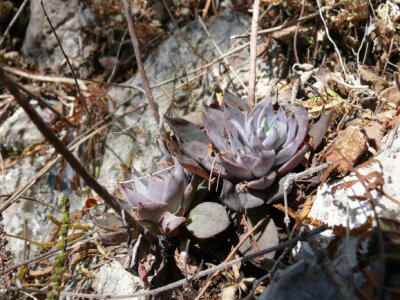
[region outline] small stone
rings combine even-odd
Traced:
[[[367,151],[368,149],[368,145],[366,139],[360,129],[354,126],[350,126],[340,133],[336,140],[330,147],[326,155],[326,161],[337,165],[337,171],[342,175],[349,173],[351,168],[348,163],[354,166],[356,165]],[[341,153],[345,158],[344,160],[340,153]]]
[[[96,293],[106,295],[120,296],[121,295],[130,295],[135,293],[140,292],[145,290],[144,285],[142,281],[139,277],[133,275],[124,269],[118,262],[114,261],[101,267],[96,275],[92,286]],[[127,299],[146,299],[146,297],[133,297],[131,298],[124,298]]]

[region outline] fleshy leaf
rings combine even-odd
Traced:
[[[119,230],[121,231],[109,232],[102,232],[98,231],[97,233],[99,238],[103,244],[108,245],[117,245],[127,241],[128,237],[128,234],[126,230]]]
[[[198,205],[190,211],[188,218],[188,222],[187,229],[196,237],[200,239],[205,239],[210,238],[219,234],[227,229],[230,223],[225,207],[220,204],[212,202],[203,202]]]
[[[223,103],[226,103],[230,105],[240,109],[241,110],[246,111],[248,110],[248,106],[246,102],[241,99],[241,98],[234,94],[229,92],[230,91],[225,90],[223,99]]]
[[[293,155],[289,161],[288,161],[278,169],[277,173],[279,174],[277,175],[282,175],[294,169],[302,160],[307,152],[309,148],[307,144],[304,144],[302,148],[299,150],[297,152],[294,156]]]
[[[223,180],[223,184],[221,192],[220,199],[223,204],[230,209],[234,211],[242,211],[242,208],[241,203],[239,197],[236,193],[234,184],[228,180]]]
[[[190,141],[192,142],[183,143],[181,144],[181,148],[184,154],[196,160],[197,161],[203,157],[207,156],[208,154],[208,144],[202,142],[196,141]]]
[[[247,187],[251,189],[260,190],[264,190],[268,188],[274,181],[276,177],[276,172],[274,171],[267,175],[260,178],[253,180],[247,183]]]
[[[223,167],[224,167],[228,174],[231,174],[237,178],[241,180],[248,180],[252,178],[252,172],[248,169],[245,167],[239,164],[235,161],[231,160],[224,156],[220,156],[220,159]]]
[[[162,214],[169,208],[167,203],[151,201],[151,200],[138,193],[135,191],[128,188],[124,186],[120,186],[120,190],[125,199],[126,199],[135,207],[142,218],[148,220],[152,221],[157,222]]]
[[[167,211],[161,217],[159,222],[164,233],[167,237],[171,237],[176,236],[179,232],[178,230],[179,226],[186,222],[186,220],[184,217],[180,217],[173,214]]]
[[[178,138],[180,142],[184,143],[192,141],[197,141],[201,142],[208,143],[208,138],[204,131],[194,124],[184,119],[180,118],[174,118],[164,115],[164,119],[171,128],[175,134]]]
[[[213,144],[217,149],[219,151],[225,150],[229,148],[227,143],[227,139],[225,137],[225,130],[221,123],[218,122],[211,118],[207,115],[203,114],[203,120],[204,126],[208,136],[212,142]],[[213,109],[209,109],[210,112]]]
[[[170,172],[168,177],[166,186],[163,193],[162,200],[164,203],[168,204],[168,210],[173,213],[177,211],[183,202],[184,191],[185,191],[187,181],[186,176],[182,167],[179,163],[175,157],[173,157],[175,164],[174,171]]]
[[[166,187],[166,181],[163,179],[156,176],[152,176],[148,181],[147,192],[148,197],[154,201],[156,201],[161,202],[162,200],[163,193]]]
[[[309,135],[313,138],[313,149],[315,150],[320,146],[331,123],[332,118],[334,111],[333,107],[329,112],[321,117],[317,122],[312,125],[309,131]]]
[[[274,222],[273,219],[269,219],[261,225],[261,227],[254,232],[254,238],[250,239],[247,239],[239,249],[243,255],[249,255],[268,248],[275,246],[279,243],[278,231]],[[263,218],[268,215],[268,211],[258,209],[249,211],[247,216],[246,221],[249,227],[247,230],[251,230],[255,224],[256,224]],[[271,252],[265,255],[255,258],[251,261],[257,265],[261,265],[267,260],[272,260],[276,252]],[[242,239],[246,233],[245,231],[238,239]]]
[[[246,187],[242,188],[241,184],[237,184],[235,187],[237,193],[240,200],[240,205],[243,210],[247,210],[256,207],[258,207],[264,204],[265,193],[262,191],[258,190],[250,189]]]

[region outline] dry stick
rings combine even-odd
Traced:
[[[26,98],[22,95],[13,81],[9,78],[0,66],[0,81],[9,91],[14,96],[16,101],[24,110],[31,120],[48,141],[53,144],[58,153],[61,154],[74,170],[76,173],[80,175],[87,185],[91,188],[108,204],[118,213],[120,213],[120,206],[114,197],[101,185],[92,177],[79,161],[58,138],[47,126],[32,106],[30,106]],[[157,237],[149,231],[144,229],[129,212],[126,217],[126,218],[137,231],[145,235],[149,242],[153,242],[154,243],[158,241]]]
[[[228,268],[236,264],[248,261],[255,258],[268,253],[281,250],[294,245],[300,241],[304,241],[313,236],[326,230],[327,226],[321,226],[308,232],[301,234],[294,238],[280,244],[253,254],[238,258],[200,272],[190,277],[189,280],[197,279],[214,273],[214,272]],[[80,297],[88,299],[122,299],[138,297],[153,296],[181,286],[186,283],[185,277],[184,279],[177,281],[162,287],[147,291],[137,293],[130,295],[123,295],[117,296],[96,294],[92,294],[68,292],[61,292],[59,296],[76,297]],[[47,294],[47,291],[39,290],[30,290],[30,292],[41,294]],[[0,276],[8,273],[10,269],[4,271],[0,271]],[[59,251],[55,250],[51,255]],[[48,258],[50,253],[46,254]],[[25,264],[17,264],[20,266]]]
[[[6,37],[13,26],[22,12],[28,2],[28,0],[24,0],[24,1],[21,5],[17,12],[14,16],[13,18],[6,29],[0,41],[0,49]]]
[[[237,251],[250,236],[265,222],[266,218],[263,218],[250,230],[246,234],[244,238],[240,241],[223,262],[224,263],[225,263],[231,260],[234,256]],[[221,273],[221,270],[218,270],[207,279],[207,282],[200,292],[198,294],[195,299],[195,300],[199,300],[204,294],[208,288],[212,283],[212,280],[216,277]]]
[[[293,47],[294,45],[294,53],[296,61],[296,63],[300,63],[297,51],[297,41],[298,31],[300,23],[300,21],[297,21],[296,30],[294,36]],[[302,3],[302,7],[300,15],[300,19],[303,15],[305,6],[305,0],[303,0]]]
[[[256,69],[257,47],[257,33],[259,13],[259,8],[260,0],[254,0],[253,12],[252,25],[251,29],[250,48],[250,67],[249,76],[248,99],[248,103],[250,108],[254,107],[255,103],[255,96],[256,74]]]
[[[75,80],[70,78],[62,77],[48,76],[35,74],[31,74],[20,70],[18,69],[6,66],[3,66],[3,69],[9,73],[11,73],[15,75],[33,80],[41,81],[46,82],[65,83],[66,84],[75,84]],[[86,90],[87,90],[87,88],[84,82],[84,80],[78,79],[77,81],[80,88]]]
[[[292,186],[295,181],[304,177],[320,171],[328,167],[331,163],[325,163],[316,167],[310,168],[302,172],[298,173],[289,174],[287,178],[284,183],[284,200],[285,214],[284,221],[288,235],[289,233],[290,235],[289,230],[290,219],[288,213],[288,201],[287,196],[290,191]]]
[[[114,76],[117,68],[119,64],[119,58],[120,54],[123,44],[127,31],[125,30],[123,35],[121,39],[121,41],[117,50],[116,56],[115,56],[117,60],[116,59],[116,63],[115,63],[111,73],[108,79],[107,78],[107,83],[110,83]]]
[[[40,0],[40,4],[41,4],[44,15],[47,20],[56,39],[62,53],[67,62],[68,65],[70,69],[76,85],[77,91],[83,104],[89,119],[90,123],[93,123],[93,119],[88,108],[86,101],[82,93],[81,92],[75,72],[73,67],[67,55],[64,50],[54,27],[45,9],[44,5],[43,0]]]
[[[212,0],[207,0],[207,2],[206,2],[202,16],[203,19],[205,19],[208,13],[209,7],[210,9],[211,1]]]
[[[199,22],[206,33],[207,35],[210,39],[217,50],[220,56],[224,55],[223,54],[221,50],[215,41],[204,23],[203,19],[199,16],[198,17]],[[222,59],[223,60],[227,66],[233,73],[235,77],[233,78],[237,78],[237,79],[242,86],[245,91],[248,89],[240,78],[238,73],[236,71],[229,63],[229,62],[226,57]]]
[[[145,90],[146,95],[152,110],[153,115],[157,123],[157,126],[160,126],[160,116],[158,110],[158,106],[155,102],[148,80],[141,57],[139,46],[134,27],[132,18],[130,12],[130,8],[127,0],[122,0],[124,8],[124,14],[128,24],[128,27],[136,59],[139,70],[141,77]]]

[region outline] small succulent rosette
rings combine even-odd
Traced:
[[[225,180],[221,197],[225,204],[237,210],[259,206],[263,203],[262,195],[258,195],[257,191],[263,191],[272,185],[277,176],[281,176],[294,169],[301,161],[308,150],[308,145],[304,143],[308,128],[308,118],[307,111],[302,107],[296,107],[293,112],[286,113],[281,107],[275,112],[269,96],[261,101],[252,109],[244,113],[234,106],[224,102],[221,110],[209,108],[203,116],[204,127],[214,147],[223,168],[230,178],[229,182]],[[236,200],[231,197],[238,197]]]
[[[175,119],[166,119],[178,138],[182,152],[191,159],[197,162],[206,170],[223,179],[221,201],[229,208],[238,211],[259,206],[264,203],[265,195],[264,191],[274,183],[275,179],[293,170],[301,161],[309,148],[304,141],[307,135],[308,127],[308,115],[304,107],[297,107],[288,113],[280,107],[276,112],[272,104],[271,98],[267,97],[255,105],[253,109],[249,109],[240,98],[226,91],[221,108],[208,108],[203,115],[203,122],[206,133],[206,139],[212,143],[214,149],[210,149],[209,145],[203,136],[195,129],[195,138],[189,139],[189,134],[182,129],[182,125]],[[194,168],[193,164],[189,167]]]
[[[194,176],[190,182],[185,172],[180,163],[173,157],[175,165],[172,171],[169,171],[167,176],[158,175],[154,175],[150,177],[139,178],[139,174],[134,175],[133,180],[133,189],[132,189],[121,184],[120,191],[129,204],[131,204],[143,220],[153,221],[158,224],[166,236],[171,237],[177,234],[179,227],[187,220],[183,216],[190,205],[196,191],[198,181]]]

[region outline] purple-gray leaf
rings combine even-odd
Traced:
[[[188,222],[187,229],[196,237],[200,239],[205,239],[213,237],[226,230],[230,223],[225,207],[220,204],[212,202],[203,202],[198,205],[190,211],[188,218]]]
[[[222,165],[228,174],[233,174],[231,175],[241,180],[248,180],[252,178],[252,174],[251,170],[250,170],[236,162],[233,161],[225,157],[225,155],[221,155],[220,158]]]
[[[270,186],[274,181],[277,175],[275,171],[272,171],[271,173],[266,176],[250,181],[247,183],[247,187],[251,189],[258,190],[264,190]]]
[[[277,172],[279,176],[283,175],[292,170],[301,162],[304,156],[307,152],[309,148],[307,144],[304,144],[303,146],[292,158],[279,168]]]
[[[184,192],[186,187],[187,181],[186,176],[182,167],[179,163],[176,158],[174,158],[175,166],[173,171],[169,173],[166,186],[162,197],[162,201],[168,205],[170,211],[174,213],[178,210],[184,199]]]
[[[161,217],[159,222],[164,233],[167,237],[172,237],[177,235],[179,226],[186,222],[186,218],[177,216],[167,211]]]

